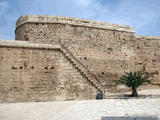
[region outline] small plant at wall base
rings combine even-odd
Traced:
[[[146,83],[149,84],[147,83],[151,83],[151,81],[147,79],[151,76],[149,76],[145,74],[140,72],[136,72],[132,73],[133,72],[127,72],[126,75],[123,75],[119,78],[121,79],[117,81],[117,85],[122,84],[123,84],[130,88],[132,91],[131,97],[138,97],[137,88],[142,85]]]

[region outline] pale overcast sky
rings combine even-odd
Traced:
[[[14,34],[15,30],[15,25],[16,21],[20,16],[25,15],[53,15],[64,16],[80,18],[95,20],[108,22],[126,25],[134,26],[136,31],[136,34],[139,35],[160,36],[160,0],[0,0],[0,39],[11,40],[9,39],[14,40],[15,38]]]

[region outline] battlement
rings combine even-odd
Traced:
[[[17,20],[16,25],[16,29],[22,25],[28,23],[57,23],[73,25],[77,26],[90,27],[102,29],[106,29],[111,30],[121,31],[135,33],[134,27],[126,26],[128,25],[123,25],[113,24],[105,22],[99,22],[92,20],[88,20],[75,18],[67,17],[54,16],[40,15],[30,15],[28,16],[22,16]]]

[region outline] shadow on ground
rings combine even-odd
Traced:
[[[127,117],[123,116],[125,117],[119,116],[114,117],[116,116],[111,116],[109,117],[102,117],[101,120],[160,120],[160,118],[159,118],[156,116],[148,116],[144,117],[146,116],[142,117],[131,117],[133,116],[129,117],[131,116],[125,116]]]

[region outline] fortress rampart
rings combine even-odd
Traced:
[[[102,89],[106,96],[110,93],[125,91],[129,89],[123,89],[115,87],[115,81],[126,72],[133,71],[141,71],[151,75],[152,84],[141,88],[142,89],[159,87],[160,83],[159,75],[160,69],[160,51],[159,53],[160,45],[160,37],[136,36],[133,27],[102,22],[65,17],[51,16],[40,16],[32,15],[30,16],[24,16],[20,17],[16,24],[16,41],[0,41],[0,77],[0,92],[2,95],[0,99],[3,102],[32,101],[70,100],[75,99],[95,99],[98,91]]]
[[[22,41],[0,41],[0,56],[1,60],[0,65],[0,74],[1,78],[0,89],[0,95],[1,93],[0,100],[2,102],[6,102],[41,101],[62,100],[85,99],[91,99],[96,98],[97,89],[92,85],[92,82],[87,80],[75,67],[68,59],[64,54],[60,46],[56,45],[40,44],[30,43]]]

